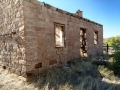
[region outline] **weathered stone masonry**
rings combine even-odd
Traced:
[[[103,26],[99,24],[89,20],[82,17],[82,12],[78,10],[79,11],[74,14],[70,13],[59,9],[47,4],[40,2],[36,0],[0,0],[0,65],[6,68],[8,67],[10,71],[15,73],[26,77],[26,72],[35,71],[48,67],[48,66],[60,63],[65,63],[69,60],[83,56],[85,56],[94,55],[98,53],[102,53],[103,49]],[[60,47],[56,46],[56,41],[57,39],[57,44],[61,44],[64,45]],[[60,36],[58,35],[59,38],[57,38],[56,33],[58,34],[61,33]],[[61,32],[58,30],[62,29],[62,31]],[[65,41],[61,43],[59,41]]]
[[[24,72],[25,52],[25,48],[24,44],[25,40],[24,33],[24,23],[23,6],[23,1],[21,0],[0,0],[0,65],[4,67],[4,68],[9,67],[10,71],[15,73],[19,75],[23,72]]]

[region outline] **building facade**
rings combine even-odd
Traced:
[[[61,63],[65,63],[70,60],[81,57],[86,57],[90,55],[94,55],[103,52],[103,27],[102,25],[90,20],[83,17],[82,14],[83,12],[79,10],[74,14],[54,7],[48,4],[34,0],[0,0],[0,64],[4,69],[9,68],[10,71],[19,75],[26,77],[26,73],[32,71],[37,71],[38,69],[42,69],[47,67],[53,65]]]

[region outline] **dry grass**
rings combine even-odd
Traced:
[[[61,66],[63,67],[54,67],[50,69],[44,73],[39,75],[33,82],[27,83],[17,78],[19,77],[15,76],[17,75],[11,74],[7,71],[5,71],[2,69],[0,69],[0,90],[120,90],[120,88],[119,84],[120,80],[113,75],[112,71],[108,71],[110,70],[104,68],[104,67],[98,69],[98,67],[93,65],[89,60],[82,61],[80,59],[76,60],[76,63],[71,64],[66,66],[66,65]],[[104,78],[103,79],[100,77],[99,70],[100,72],[100,73],[104,74]],[[83,71],[82,74],[77,73],[76,70],[80,70]]]
[[[9,73],[7,70],[4,70],[0,68],[0,90],[39,90],[33,86],[35,85],[33,84],[28,84],[23,81],[19,79],[17,75]]]

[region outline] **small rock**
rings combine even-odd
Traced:
[[[117,86],[117,85],[114,84],[110,86],[105,90],[113,90],[113,88]]]
[[[83,72],[83,70],[76,70],[77,73],[82,74]]]
[[[109,63],[105,61],[100,61],[96,60],[92,62],[93,64],[98,65],[107,65]]]

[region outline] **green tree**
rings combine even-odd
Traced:
[[[108,44],[108,45],[113,47],[115,50],[116,52],[119,48],[120,50],[120,36],[114,36],[116,37],[111,37],[107,39],[104,43],[104,44]]]

